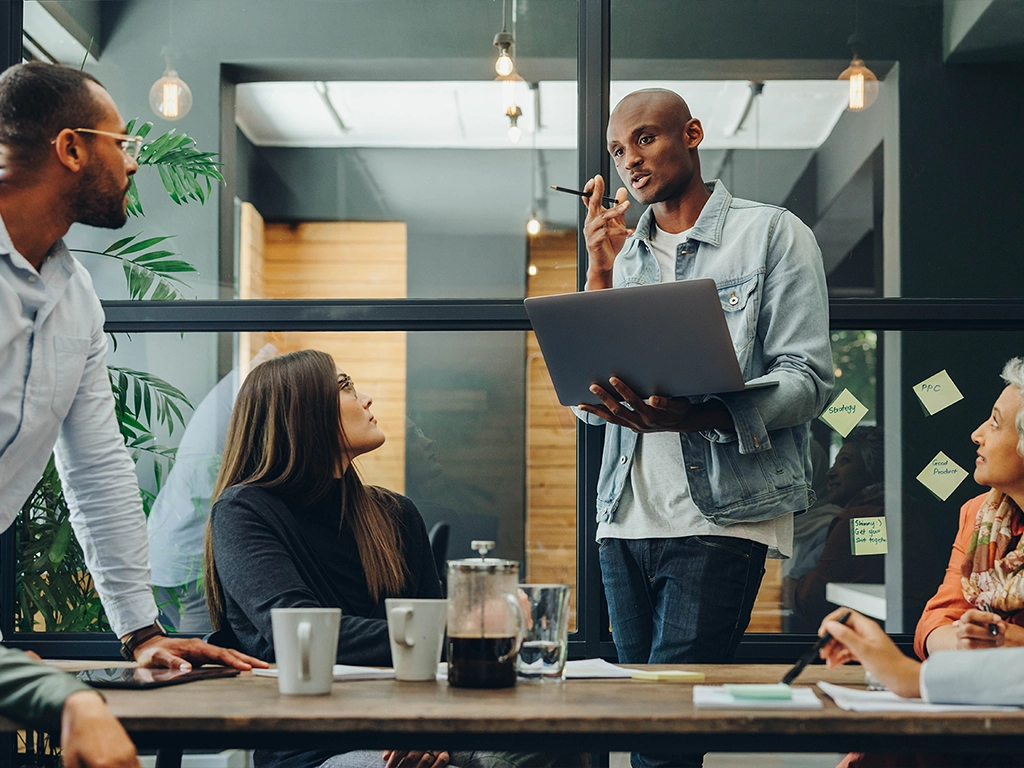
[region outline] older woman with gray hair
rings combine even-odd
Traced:
[[[1024,358],[1013,358],[1005,366],[1001,375],[1006,385],[993,407],[990,416],[970,436],[978,448],[973,479],[990,490],[966,503],[961,510],[960,525],[943,582],[926,607],[915,632],[915,650],[921,659],[938,650],[990,648],[1004,646],[1024,646],[1024,460]]]

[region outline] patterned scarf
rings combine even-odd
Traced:
[[[1005,617],[1024,609],[1024,537],[1020,534],[1024,526],[1024,515],[1011,498],[992,489],[977,513],[974,530],[961,567],[962,590],[966,600],[980,610],[996,612]]]

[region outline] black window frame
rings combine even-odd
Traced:
[[[107,331],[124,333],[189,332],[222,333],[221,357],[230,356],[230,333],[245,331],[529,331],[531,327],[520,300],[241,300],[230,299],[233,276],[224,255],[232,252],[233,214],[231,196],[222,194],[220,235],[222,300],[161,302],[103,301]],[[834,330],[870,329],[880,331],[948,330],[973,331],[1024,329],[1024,299],[953,299],[859,298],[830,300],[830,327]],[[600,466],[602,429],[579,424],[577,446],[577,581],[578,631],[569,638],[572,658],[597,657],[614,658],[597,556],[596,533],[596,479]],[[609,172],[604,135],[609,108],[611,0],[578,0],[578,151],[580,180]],[[13,527],[0,536],[0,625],[6,646],[32,649],[47,657],[75,659],[119,659],[119,640],[108,633],[22,633],[14,630],[15,575],[18,562]],[[811,640],[807,634],[747,634],[740,647],[737,661],[769,663],[793,661]],[[22,60],[23,0],[0,0],[0,53],[5,67]],[[582,239],[578,237],[578,289],[583,289],[588,257]],[[233,113],[233,90],[226,88],[221,111]],[[222,145],[233,142],[233,123],[222,129]],[[912,634],[892,635],[903,648],[912,646]],[[581,206],[577,231],[582,233],[584,213]]]

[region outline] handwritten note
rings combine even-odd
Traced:
[[[914,386],[914,391],[929,415],[933,415],[955,403],[963,399],[963,396],[945,369],[938,373],[921,382]]]
[[[942,501],[946,500],[968,475],[968,472],[958,465],[950,458],[940,451],[917,477],[917,480]]]
[[[849,390],[844,390],[825,410],[820,418],[845,438],[869,411]]]
[[[886,526],[886,518],[881,517],[870,517],[854,518],[850,520],[851,549],[853,556],[885,554],[888,552]]]

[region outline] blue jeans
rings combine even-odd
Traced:
[[[767,546],[744,539],[716,536],[694,536],[671,539],[605,539],[600,542],[599,557],[613,635],[620,663],[731,663],[747,625],[764,571]],[[701,766],[702,754],[661,755],[632,753],[632,768],[654,768],[658,766]]]

